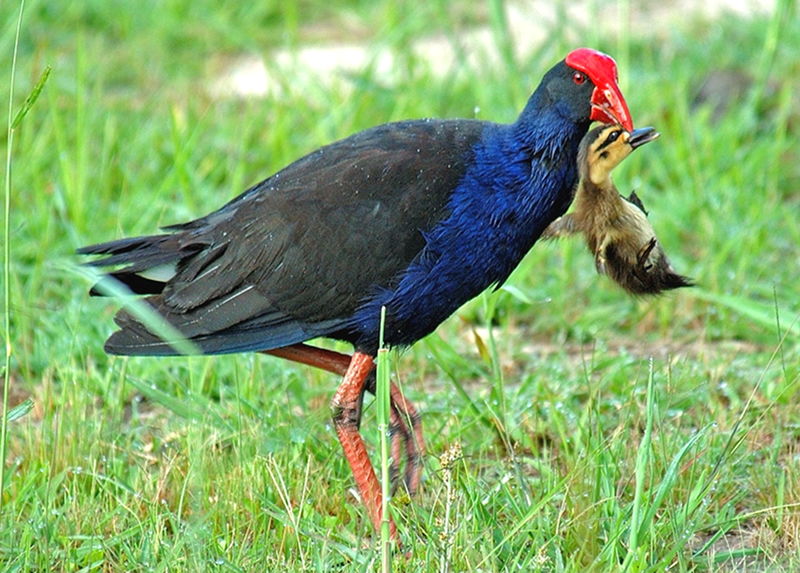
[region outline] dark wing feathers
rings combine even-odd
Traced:
[[[110,273],[137,293],[150,295],[146,302],[204,352],[211,354],[275,348],[324,335],[342,336],[355,309],[376,289],[389,287],[425,246],[424,234],[446,215],[450,195],[460,182],[485,125],[480,122],[420,121],[382,125],[315,151],[243,193],[214,213],[190,222],[165,228],[168,234],[119,240],[80,249],[79,254],[108,255],[88,264],[101,267],[123,267]],[[115,319],[120,329],[107,341],[106,351],[117,354],[175,354],[171,347],[149,332],[137,319],[123,309]],[[155,271],[172,266],[175,275],[159,279]]]
[[[77,250],[79,255],[110,255],[103,259],[99,259],[86,264],[91,266],[104,267],[126,265],[126,272],[135,273],[163,265],[173,264],[192,253],[186,253],[177,247],[175,237],[168,235],[154,235],[150,236],[123,239],[85,247]]]
[[[335,328],[335,321],[307,325],[291,320],[279,314],[264,314],[228,329],[207,334],[196,334],[189,339],[204,354],[218,354],[262,350],[266,348],[263,341],[265,332],[269,333],[270,348],[285,346],[320,336]],[[121,328],[110,336],[105,345],[105,350],[111,354],[140,355],[175,355],[176,351],[170,344],[155,336],[132,315],[123,309],[115,316],[115,323]],[[172,324],[180,329],[184,325]],[[167,320],[176,318],[168,315]]]
[[[123,272],[114,272],[106,275],[95,284],[90,291],[90,296],[104,296],[113,291],[114,286],[125,285],[131,294],[140,295],[157,294],[162,292],[164,287],[164,281],[149,279],[133,273]]]

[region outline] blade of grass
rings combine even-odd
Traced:
[[[481,409],[466,390],[458,377],[455,373],[448,358],[445,354],[434,342],[436,334],[423,340],[435,363],[448,378],[459,395],[482,424],[489,429],[497,431],[496,427],[491,416]],[[445,348],[450,357],[456,359],[459,355],[441,338],[437,338],[440,345]],[[473,372],[480,375],[484,372],[477,367],[473,367]]]
[[[500,363],[500,359],[494,334],[493,322],[495,318],[496,306],[499,294],[495,291],[490,294],[486,291],[483,295],[483,300],[485,312],[485,323],[488,334],[489,346],[489,353],[492,369],[494,398],[497,402],[499,412],[495,413],[498,431],[504,441],[507,453],[513,465],[517,480],[525,495],[526,502],[530,506],[533,499],[533,494],[527,480],[523,476],[523,472],[515,452],[508,428],[508,412],[504,379]]]
[[[643,437],[639,447],[635,469],[635,489],[631,520],[630,522],[629,551],[620,570],[626,571],[630,569],[633,561],[641,556],[640,543],[640,538],[644,537],[640,531],[640,526],[644,501],[644,487],[647,476],[647,469],[651,462],[651,447],[653,423],[655,414],[653,358],[649,359],[649,370],[646,401],[646,423]]]
[[[618,19],[621,24],[620,31],[617,40],[617,48],[615,57],[621,70],[630,70],[631,54],[631,32],[630,28],[631,20],[631,6],[630,0],[617,0]],[[620,87],[624,93],[628,93],[629,85],[628,75],[626,72],[620,79]]]
[[[78,272],[90,278],[96,288],[104,296],[110,296],[124,302],[126,310],[132,314],[151,332],[174,348],[180,355],[198,355],[202,353],[193,342],[189,340],[177,329],[159,314],[148,304],[138,299],[132,298],[132,292],[122,283],[112,278],[101,274],[88,267],[78,267]]]
[[[11,129],[15,130],[30,110],[40,95],[51,73],[51,67],[47,65],[40,78],[16,115],[11,123]]]
[[[34,403],[32,399],[27,399],[10,410],[9,409],[5,415],[7,422],[12,422],[17,420],[21,418],[31,411],[34,407]]]
[[[691,293],[697,298],[725,306],[747,318],[763,328],[769,329],[775,327],[775,314],[779,311],[772,307],[743,297],[726,295],[700,289],[696,289]],[[793,321],[786,330],[783,336],[800,337],[800,321]],[[779,309],[782,314],[790,316],[794,314],[787,309]]]
[[[202,394],[195,392],[189,397],[177,398],[173,395],[160,389],[154,385],[145,382],[134,377],[130,377],[125,381],[151,400],[163,406],[175,414],[188,421],[197,421],[206,418],[210,418],[218,429],[231,432],[234,430],[231,424],[210,406],[210,401]]]
[[[506,13],[506,9],[504,0],[490,0],[489,4],[489,19],[492,33],[494,38],[494,42],[498,49],[504,66],[513,72],[517,72],[516,60],[514,52],[513,37],[510,30]]]
[[[389,446],[388,439],[390,412],[390,372],[388,360],[388,350],[384,345],[383,333],[384,333],[386,308],[382,306],[381,311],[379,342],[379,349],[377,358],[376,389],[377,414],[380,443],[382,501],[381,514],[381,572],[386,573],[391,573],[391,551],[389,497]]]
[[[519,535],[520,531],[524,529],[530,522],[534,520],[547,505],[552,502],[553,498],[558,492],[563,491],[567,484],[570,476],[564,476],[559,479],[548,489],[547,494],[530,506],[524,515],[514,523],[510,529],[494,546],[475,567],[475,570],[479,570],[487,564],[495,556],[499,553],[507,542]]]
[[[267,458],[266,463],[267,470],[275,488],[283,505],[294,535],[297,548],[302,548],[302,542],[300,536],[300,508],[296,508],[292,501],[286,481],[281,473],[282,469],[275,460],[271,453]],[[304,570],[306,569],[305,560],[305,551],[300,550],[296,552],[300,559]]]
[[[778,0],[775,5],[772,17],[769,24],[760,56],[758,69],[759,73],[755,87],[752,91],[750,107],[756,109],[764,95],[777,55],[784,24],[791,21],[791,16],[794,0]]]
[[[24,0],[21,0],[11,65],[10,87],[8,117],[6,168],[5,174],[4,221],[3,237],[4,243],[4,320],[5,360],[3,374],[3,397],[2,416],[0,432],[0,516],[3,512],[3,492],[5,481],[5,464],[7,445],[8,413],[8,400],[10,393],[10,375],[12,351],[10,318],[11,291],[10,286],[11,277],[10,254],[10,207],[11,185],[11,161],[14,135],[13,102],[17,58],[24,7]]]

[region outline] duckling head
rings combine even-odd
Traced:
[[[659,137],[660,133],[651,127],[640,128],[629,132],[620,125],[602,125],[590,131],[583,139],[579,151],[579,165],[582,178],[586,178],[599,187],[607,187],[610,183],[612,170],[638,147]]]

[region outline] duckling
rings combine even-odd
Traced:
[[[541,238],[550,239],[582,232],[595,259],[598,273],[607,275],[630,294],[658,294],[666,290],[694,285],[692,280],[675,272],[655,235],[642,202],[634,191],[627,199],[621,196],[612,181],[611,171],[636,148],[657,138],[660,134],[650,126],[629,132],[619,125],[604,125],[590,131],[581,142],[578,159],[580,179],[576,192],[573,212],[556,219],[544,232]]]

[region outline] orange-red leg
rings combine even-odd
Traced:
[[[360,424],[363,393],[371,381],[374,391],[374,377],[370,378],[374,368],[374,359],[366,354],[357,352],[352,356],[303,344],[296,344],[290,346],[264,351],[264,353],[326,370],[345,376],[332,400],[333,417],[336,431],[354,475],[361,496],[376,530],[380,530],[382,498],[381,489],[363,442],[358,431]],[[402,427],[403,440],[408,446],[407,429],[395,404],[396,396],[402,397],[393,382],[390,397],[392,407],[390,424],[393,428],[398,426]],[[399,474],[399,460],[402,456],[400,436],[392,437],[392,471],[395,475]],[[397,539],[395,523],[391,520],[390,527],[392,538]]]
[[[358,429],[360,418],[360,407],[365,385],[374,365],[373,356],[359,352],[355,352],[343,380],[333,398],[331,403],[334,425],[348,461],[350,465],[363,501],[377,532],[381,525],[382,496],[381,489]],[[396,526],[390,518],[390,534],[393,539],[397,539]]]
[[[332,401],[336,430],[354,474],[359,490],[376,529],[380,527],[381,490],[359,432],[361,409],[364,389],[375,392],[374,362],[371,356],[357,352],[353,356],[300,343],[262,352],[345,376]],[[417,491],[420,485],[425,447],[421,425],[421,418],[417,410],[403,395],[393,381],[390,387],[391,414],[390,423],[392,461],[390,472],[394,492],[399,484],[400,462],[404,449],[406,461],[404,484],[411,496]],[[396,537],[394,522],[391,525],[392,536]]]
[[[300,343],[289,346],[263,351],[261,353],[275,356],[292,361],[322,369],[341,376],[345,375],[351,362],[351,356],[349,355]]]
[[[416,492],[420,484],[422,471],[422,461],[425,451],[425,447],[421,424],[421,418],[418,411],[403,395],[397,386],[392,382],[390,389],[393,422],[395,417],[399,423],[403,441],[405,445],[406,459],[405,486],[411,496]],[[394,454],[395,448],[393,439],[393,456],[397,455],[399,461],[399,444],[397,447],[398,453]],[[393,480],[395,485],[396,490],[396,480]]]
[[[391,463],[389,469],[389,475],[392,486],[392,496],[396,493],[399,484],[400,474],[400,463],[403,453],[403,448],[407,442],[406,433],[407,429],[392,404],[389,430],[391,454]]]

